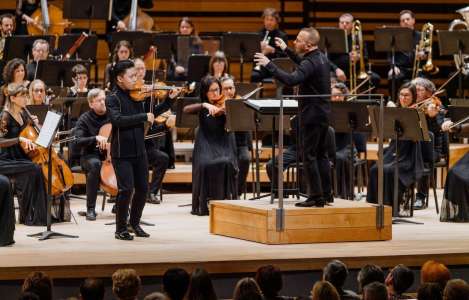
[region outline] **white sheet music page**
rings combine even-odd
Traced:
[[[38,137],[35,143],[47,149],[52,142],[55,137],[55,133],[60,123],[61,118],[61,114],[56,113],[51,111],[48,111],[43,125],[41,129]]]

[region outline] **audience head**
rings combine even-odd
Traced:
[[[426,283],[420,284],[422,285],[418,288],[417,295],[417,300],[441,300],[443,299],[442,290],[438,283],[428,282]]]
[[[383,271],[379,266],[371,264],[369,264],[362,267],[357,276],[358,286],[358,292],[360,293],[363,291],[364,287],[371,283],[375,282],[382,283],[384,284],[385,280],[385,275]]]
[[[314,285],[312,290],[311,293],[311,299],[314,300],[340,300],[340,297],[336,289],[330,282],[326,281],[317,281]]]
[[[389,294],[400,295],[407,291],[412,285],[414,281],[414,275],[412,271],[403,264],[399,264],[392,269],[387,276],[385,280],[385,283],[387,287]]]
[[[83,88],[87,86],[88,78],[88,71],[85,66],[81,64],[76,64],[72,69],[72,79],[75,85],[80,88]]]
[[[134,269],[120,269],[113,273],[112,278],[113,285],[112,288],[114,295],[120,300],[133,300],[137,299],[137,296],[140,290],[141,282],[140,278],[137,273]]]
[[[11,60],[5,65],[3,72],[3,77],[4,81],[6,84],[13,83],[23,83],[27,77],[27,73],[26,65],[24,60],[19,58],[15,58]]]
[[[365,300],[386,300],[388,299],[388,295],[386,287],[383,283],[379,282],[372,282],[365,286],[363,290],[363,295],[362,299]]]
[[[453,279],[448,281],[446,287],[444,288],[443,297],[444,300],[469,300],[469,286],[466,281],[459,279]]]
[[[214,55],[211,58],[209,62],[209,71],[210,75],[214,76],[217,78],[219,78],[223,76],[227,73],[228,67],[228,62],[224,52],[220,51],[216,51]]]
[[[255,279],[261,290],[264,296],[268,298],[273,298],[277,296],[283,287],[282,273],[280,269],[272,265],[267,265],[259,268],[255,276]]]
[[[345,264],[339,260],[333,260],[330,262],[324,267],[323,272],[323,280],[330,282],[338,291],[342,288],[348,275],[348,270]]]
[[[134,63],[130,60],[125,60],[117,62],[113,67],[111,73],[112,75],[112,81],[118,86],[122,89],[126,90],[130,90],[134,88],[137,79],[136,75],[136,71],[134,67]]]
[[[202,78],[200,85],[200,97],[202,102],[206,102],[213,103],[220,98],[221,88],[220,82],[213,76],[208,75],[203,78]]]
[[[304,54],[313,50],[316,49],[320,38],[319,33],[315,28],[311,27],[306,27],[302,29],[301,29],[297,36],[295,42],[294,40],[295,51],[299,54]]]
[[[29,292],[22,292],[19,297],[18,300],[40,300],[39,296],[36,295],[36,294]]]
[[[36,61],[45,60],[48,58],[49,52],[49,44],[46,40],[42,39],[38,39],[33,42],[32,50],[33,60]]]
[[[144,297],[144,300],[167,300],[167,298],[165,294],[158,292],[154,292]]]
[[[397,106],[404,107],[409,107],[414,104],[415,104],[416,100],[416,90],[415,85],[414,85],[409,82],[410,83],[407,83],[403,84],[399,90],[399,105]]]
[[[189,285],[190,277],[186,270],[179,268],[172,268],[167,270],[164,274],[162,279],[163,283],[163,290],[171,300],[182,300],[187,290]]]
[[[233,77],[229,75],[227,75],[220,78],[220,82],[222,90],[222,94],[228,99],[232,99],[236,97],[236,88]]]
[[[182,18],[181,18],[178,24],[178,34],[183,35],[195,35],[195,26],[192,20],[188,17],[184,17]]]
[[[105,290],[103,281],[99,279],[93,278],[88,278],[83,281],[83,282],[80,287],[80,294],[81,300],[103,300],[104,298]]]
[[[348,33],[346,34],[350,34],[352,30],[354,18],[352,14],[348,13],[343,13],[339,18],[339,28],[344,30]]]
[[[189,286],[187,291],[186,298],[188,300],[216,300],[217,298],[211,279],[207,271],[201,268],[196,268],[191,275]]]
[[[400,26],[405,28],[414,29],[415,21],[415,15],[412,11],[408,10],[402,10],[399,15],[400,15]]]
[[[273,8],[264,8],[262,16],[265,30],[270,31],[277,29],[280,22],[280,16],[278,12]]]
[[[15,19],[13,15],[8,13],[0,15],[0,24],[1,36],[10,36],[13,32],[15,23]]]
[[[112,57],[112,62],[116,63],[120,61],[127,60],[131,59],[133,56],[133,48],[129,42],[125,40],[120,40],[122,41],[117,42],[114,48],[113,54]]]
[[[232,300],[263,300],[262,292],[261,291],[258,285],[254,279],[250,277],[246,277],[239,280],[234,290],[233,296]]]
[[[52,279],[48,275],[43,272],[31,272],[25,279],[22,288],[22,292],[30,292],[37,295],[40,300],[53,300],[53,286]]]
[[[46,88],[45,84],[42,80],[38,79],[35,79],[30,83],[29,88],[29,105],[38,105],[45,104],[46,100]]]
[[[432,260],[429,260],[422,265],[421,272],[421,283],[433,282],[439,284],[442,290],[446,285],[446,284],[451,278],[451,274],[447,267],[443,264]]]
[[[345,100],[345,96],[349,94],[349,91],[347,87],[344,83],[340,82],[335,82],[337,83],[332,84],[331,89],[331,101],[336,101],[340,102]]]

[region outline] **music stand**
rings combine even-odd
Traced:
[[[49,111],[47,115],[41,130],[37,139],[35,142],[40,146],[48,149],[48,175],[47,192],[48,196],[47,211],[47,226],[46,231],[34,234],[27,235],[30,237],[39,237],[40,241],[46,240],[54,237],[73,238],[79,238],[75,235],[69,235],[56,232],[52,231],[51,227],[52,225],[51,211],[53,198],[52,191],[52,153],[53,141],[56,136],[58,129],[62,116],[61,114],[56,113]]]
[[[258,33],[250,32],[225,32],[222,37],[222,49],[226,56],[232,59],[239,59],[240,65],[240,81],[243,82],[243,72],[244,62],[252,62],[254,57],[255,53],[259,52],[260,48],[260,44],[261,38]]]
[[[441,30],[437,30],[438,36],[440,55],[453,55],[459,57],[460,65],[455,67],[459,70],[464,68],[464,63],[463,54],[469,54],[469,31],[457,31]],[[462,83],[463,76],[462,72],[459,72],[458,79],[458,85],[459,97],[464,98],[464,95]]]
[[[153,44],[157,47],[158,57],[158,58],[162,58],[168,60],[170,60],[174,58],[174,57],[177,53],[177,45],[178,35],[173,33],[159,33],[154,35],[153,40]]]
[[[350,149],[349,162],[350,167],[349,170],[350,175],[349,185],[351,193],[347,195],[347,199],[354,200],[354,150],[353,152],[354,146],[353,137],[354,133],[370,133],[372,128],[369,123],[369,116],[368,107],[371,103],[377,105],[377,102],[341,102],[332,101],[331,104],[330,125],[334,128],[335,132],[342,133],[350,133],[349,145]]]
[[[414,109],[395,107],[385,107],[384,112],[383,137],[389,139],[394,139],[396,147],[394,157],[394,169],[393,214],[393,224],[403,223],[422,224],[422,223],[399,218],[398,188],[399,182],[399,141],[404,140],[411,140],[415,142],[419,142],[423,141],[428,142],[430,138],[424,113],[418,110]],[[375,107],[369,107],[369,112],[373,128],[373,132],[376,136],[378,132],[379,112],[379,108]],[[413,214],[413,206],[411,203],[411,217]]]
[[[396,75],[394,70],[396,65],[395,62],[395,52],[409,52],[413,51],[413,32],[410,28],[396,27],[384,27],[380,28],[374,30],[375,43],[374,44],[376,52],[391,52],[391,91],[392,95],[391,98],[395,103],[396,89]]]
[[[112,52],[116,44],[120,41],[125,40],[129,42],[132,46],[134,54],[134,57],[138,57],[143,56],[148,52],[150,47],[154,44],[154,34],[152,33],[140,31],[122,31],[118,32],[112,32],[111,35],[110,48]]]
[[[39,105],[27,105],[27,108],[30,113],[38,117],[39,124],[43,124],[45,120],[47,113],[49,109],[49,105],[43,104]]]
[[[319,46],[318,44],[319,48],[324,52],[327,57],[329,53],[338,54],[349,53],[347,38],[347,32],[342,29],[334,27],[322,27],[317,29],[320,35]]]
[[[63,17],[67,19],[87,19],[89,23],[88,28],[90,34],[91,32],[91,20],[111,20],[111,0],[104,0],[99,1],[93,0],[64,0],[63,7]]]
[[[193,104],[201,103],[200,98],[196,97],[181,97],[176,100],[176,128],[189,128],[191,133],[199,124],[199,114],[192,114],[184,113],[184,107],[188,105]]]
[[[34,36],[24,35],[17,35],[11,36],[5,38],[4,54],[3,58],[6,62],[14,58],[20,58],[25,60],[27,64],[29,60],[32,55],[32,46],[35,40],[40,39],[46,40],[49,44],[49,49],[52,50],[55,44],[55,36],[51,35]]]
[[[71,71],[74,66],[78,64],[82,64],[89,71],[90,62],[86,61],[69,60],[65,61],[46,60],[42,60],[38,62],[36,78],[40,78],[47,85],[56,85],[60,82],[60,86],[73,86],[72,73]]]
[[[449,105],[448,108],[448,112],[449,116],[454,123],[455,123],[469,116],[469,107],[466,103],[466,105]],[[458,137],[464,137],[469,135],[466,133],[456,133],[455,135]]]
[[[189,56],[188,62],[187,81],[190,82],[200,82],[201,78],[202,78],[207,74],[209,73],[209,62],[211,58],[209,55],[204,55],[197,54]]]

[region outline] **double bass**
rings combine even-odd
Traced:
[[[58,7],[54,5],[49,5],[46,0],[40,0],[41,7],[36,10],[31,16],[33,22],[29,23],[27,27],[30,35],[40,35],[49,34],[57,36],[64,35],[65,29],[70,28],[71,22],[63,18],[63,11]]]
[[[138,0],[132,0],[130,14],[124,18],[123,22],[125,23],[129,31],[152,31],[154,26],[154,22],[153,18],[141,10],[138,6]]]

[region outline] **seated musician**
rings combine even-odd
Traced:
[[[440,130],[444,120],[444,113],[441,102],[436,96],[433,96],[436,90],[434,83],[426,78],[418,77],[411,82],[416,85],[417,95],[417,104],[427,100],[428,105],[424,104],[422,106],[423,111],[424,109],[428,129],[433,135],[433,147],[432,156],[433,162],[437,162],[444,157],[444,148],[445,140],[444,133]],[[414,205],[414,209],[420,209],[424,208],[425,199],[428,197],[429,184],[429,180],[428,176],[424,176],[418,183],[415,203]]]
[[[279,29],[280,17],[279,13],[273,8],[265,8],[262,15],[264,27],[259,33],[259,35],[262,40],[260,44],[261,52],[265,55],[270,59],[281,57],[286,56],[276,44],[275,41],[276,38],[281,38],[286,44],[288,40],[287,34]],[[259,68],[253,68],[251,75],[251,82],[261,82],[263,79],[272,77],[263,67]]]
[[[429,144],[425,142],[416,142],[408,140],[399,140],[398,149],[399,149],[398,166],[399,171],[398,190],[398,199],[401,201],[404,190],[421,179],[424,166],[424,161],[428,159],[426,156],[432,151],[428,149]],[[394,193],[394,176],[396,141],[392,140],[384,152],[384,176],[383,180],[384,184],[384,205],[393,205]],[[416,87],[410,83],[406,83],[399,89],[399,106],[409,108],[416,102]],[[378,199],[378,172],[377,163],[370,168],[370,173],[367,191],[367,202],[373,203],[377,203]]]
[[[6,37],[11,36],[13,32],[14,26],[14,16],[10,14],[4,14],[0,15],[0,60],[2,60],[3,59],[4,49]]]
[[[29,81],[36,79],[37,73],[37,71],[38,61],[43,60],[47,60],[49,55],[49,44],[46,40],[42,39],[39,39],[35,40],[32,47],[32,51],[33,59],[27,66],[27,77]]]
[[[76,138],[75,145],[81,149],[81,156],[80,163],[83,169],[86,173],[86,184],[87,208],[86,219],[90,221],[96,220],[96,214],[95,210],[97,194],[100,184],[100,178],[101,162],[103,158],[102,152],[106,150],[109,146],[108,139],[99,135],[99,131],[102,126],[110,122],[106,113],[105,98],[105,94],[103,90],[95,88],[89,91],[87,97],[90,110],[82,115],[78,120],[74,131]]]
[[[235,136],[237,152],[238,165],[239,169],[238,180],[238,196],[240,196],[245,189],[246,181],[248,174],[251,160],[252,142],[252,137],[250,132],[240,132],[235,132]],[[233,99],[241,97],[236,94],[236,89],[233,77],[229,76],[223,76],[220,80],[222,88],[222,94],[228,99]]]
[[[113,65],[114,65],[118,62],[123,60],[132,59],[133,57],[133,48],[129,42],[125,40],[121,40],[115,45],[112,56],[111,57],[111,62],[106,65],[104,77],[104,88],[107,89],[111,90],[114,88],[111,84],[110,79],[111,79],[110,74],[111,76],[110,71]]]
[[[3,80],[4,84],[2,87],[2,91],[0,97],[0,107],[3,107],[5,102],[5,98],[7,94],[6,92],[8,84],[13,83],[20,84],[26,87],[29,85],[29,81],[26,80],[27,76],[26,71],[26,64],[23,59],[15,58],[9,61],[8,61],[6,65],[3,70]]]
[[[214,55],[211,58],[209,62],[209,74],[213,76],[218,79],[219,79],[226,76],[231,76],[227,73],[228,69],[228,62],[224,53],[224,52],[220,51],[216,51]]]
[[[161,187],[164,176],[169,165],[170,159],[168,154],[161,150],[161,139],[165,139],[167,135],[157,138],[144,140],[147,154],[149,169],[153,171],[149,187],[149,193],[147,197],[147,203],[159,204],[160,200],[157,195]],[[134,59],[135,68],[137,72],[137,80],[144,80],[146,71],[144,62],[140,58]],[[156,134],[154,133],[160,132],[164,133],[166,130],[165,124],[157,124],[155,121],[149,129],[147,135]],[[151,99],[147,98],[145,102],[145,111],[150,113],[150,105]],[[163,105],[164,105],[169,109],[171,105],[169,101],[165,101]],[[158,104],[156,98],[154,104]]]
[[[14,180],[14,191],[18,198],[20,219],[20,223],[28,225],[36,225],[45,226],[47,219],[47,202],[45,182],[42,170],[40,166],[32,162],[30,158],[26,155],[23,149],[34,150],[37,146],[30,140],[20,136],[21,132],[29,125],[33,122],[37,126],[37,118],[33,116],[29,119],[24,109],[26,105],[27,94],[27,90],[24,86],[12,83],[8,87],[8,95],[6,105],[0,117],[0,141],[7,142],[0,151],[0,174],[9,177],[10,180]]]
[[[86,96],[88,92],[88,71],[84,65],[80,64],[76,64],[72,69],[72,80],[74,84],[74,86],[70,87],[67,97],[86,97]]]
[[[449,171],[446,177],[446,181],[444,189],[443,200],[441,206],[440,221],[445,222],[469,222],[469,153],[466,153]],[[458,133],[469,133],[469,123],[457,125],[449,120],[442,123],[442,130],[447,132]]]
[[[41,80],[39,79],[35,79],[30,83],[29,88],[29,92],[28,105],[40,105],[47,104],[46,89],[45,83]]]

